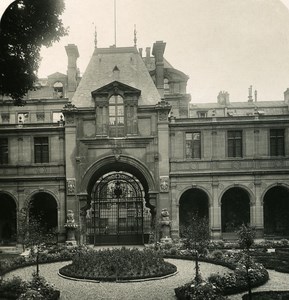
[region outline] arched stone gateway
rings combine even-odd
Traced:
[[[29,202],[29,218],[33,218],[37,220],[41,223],[41,227],[47,232],[52,232],[56,230],[57,230],[58,225],[57,216],[57,203],[55,199],[51,194],[44,192],[38,192],[32,196]]]
[[[89,168],[84,176],[82,182],[82,189],[86,186],[87,203],[83,205],[84,196],[78,195],[81,202],[81,234],[85,237],[86,243],[97,245],[122,244],[143,244],[148,242],[149,236],[154,230],[155,219],[156,197],[155,187],[153,178],[145,166],[138,161],[129,157],[121,157],[111,156],[99,161]]]
[[[275,186],[267,191],[264,197],[264,235],[269,236],[271,235],[277,237],[277,236],[284,237],[289,237],[289,189],[285,187],[281,186]]]
[[[182,228],[189,224],[191,216],[194,214],[201,218],[209,218],[209,201],[208,196],[205,192],[200,189],[196,188],[193,188],[188,190],[183,193],[180,199],[179,206],[179,212],[180,232],[180,236],[182,236]]]
[[[229,237],[227,238],[235,237],[235,232],[239,229],[242,224],[250,224],[250,197],[247,191],[243,189],[238,187],[234,187],[226,191],[222,197],[221,202],[221,218],[222,230],[223,238]]]
[[[144,189],[138,179],[131,174],[120,171],[118,172],[112,172],[104,175],[96,181],[91,194],[91,208],[87,212],[87,232],[88,242],[95,245],[108,244],[143,244],[148,241],[148,237],[150,232],[150,209],[145,206],[145,194]]]
[[[8,245],[15,244],[16,242],[17,221],[16,206],[15,200],[9,195],[5,193],[1,192],[0,195],[0,244],[3,245]]]

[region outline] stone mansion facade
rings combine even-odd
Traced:
[[[142,48],[125,47],[95,48],[86,70],[81,78],[77,67],[78,49],[73,43],[65,47],[68,58],[67,74],[55,73],[36,83],[35,90],[28,92],[24,106],[15,106],[11,99],[2,97],[0,104],[0,242],[5,245],[16,241],[19,228],[19,215],[26,210],[30,215],[41,216],[44,227],[58,233],[59,242],[66,240],[67,211],[73,211],[75,220],[78,225],[77,238],[80,243],[99,244],[140,244],[147,243],[152,232],[157,230],[161,211],[166,208],[169,212],[171,238],[180,238],[182,226],[186,226],[192,212],[208,218],[212,239],[229,239],[243,222],[255,227],[259,238],[289,236],[289,88],[284,94],[284,100],[260,102],[250,86],[248,99],[243,102],[230,102],[229,93],[221,91],[212,103],[200,104],[190,103],[190,95],[186,93],[187,76],[172,66],[164,57],[166,43],[158,41],[143,54]]]

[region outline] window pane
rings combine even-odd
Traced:
[[[1,138],[0,141],[0,164],[8,164],[8,139],[6,138]]]
[[[186,133],[186,146],[185,144],[186,150],[186,158],[201,158],[201,136],[200,132],[193,132],[191,133]]]
[[[112,96],[109,100],[109,135],[112,137],[124,136],[125,132],[124,131],[124,109],[123,100],[121,96]]]
[[[228,157],[242,157],[242,131],[228,131],[227,134],[227,139],[228,153]]]
[[[49,150],[48,141],[48,137],[35,137],[34,140],[34,149],[35,163],[45,163],[49,162]]]
[[[124,114],[124,107],[122,106],[118,106],[117,109],[117,115],[119,116],[123,116]]]
[[[284,142],[284,129],[271,129],[270,132],[270,155],[273,156],[283,156],[285,155]]]

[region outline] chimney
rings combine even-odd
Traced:
[[[284,93],[284,102],[286,102],[289,106],[289,89],[288,87]]]
[[[143,49],[141,48],[139,48],[139,53],[142,58]]]
[[[155,58],[156,74],[156,86],[158,90],[161,97],[165,96],[164,95],[164,62],[163,57],[165,49],[166,43],[165,43],[162,41],[158,41],[154,43],[152,53],[153,54]]]
[[[220,91],[217,97],[218,101],[218,104],[223,105],[228,105],[230,102],[229,97],[229,93],[225,91]]]
[[[255,102],[257,102],[257,90],[255,90],[254,94],[255,98]]]
[[[252,91],[252,84],[249,88],[248,102],[253,102]]]
[[[146,47],[146,55],[145,62],[146,64],[150,64],[151,60],[150,59],[150,52],[151,48],[150,47]]]
[[[77,76],[78,72],[77,65],[77,59],[79,56],[79,54],[77,46],[73,44],[69,44],[66,46],[65,47],[68,58],[68,67],[67,71],[68,83],[68,93],[71,92],[75,92],[77,85]]]

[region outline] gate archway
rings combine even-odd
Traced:
[[[86,227],[87,225],[87,232],[88,242],[95,245],[108,244],[143,244],[147,242],[150,230],[150,211],[145,204],[145,192],[143,187],[139,180],[134,176],[123,171],[114,171],[101,176],[95,183],[92,189],[91,196],[91,207],[88,213]]]
[[[289,231],[289,191],[286,187],[280,186],[275,186],[268,190],[265,195],[263,203],[264,203],[264,235],[284,236],[289,237],[288,229]]]
[[[7,245],[14,244],[16,243],[17,219],[16,208],[16,204],[13,198],[7,194],[1,192],[0,195],[0,243],[3,245]]]

